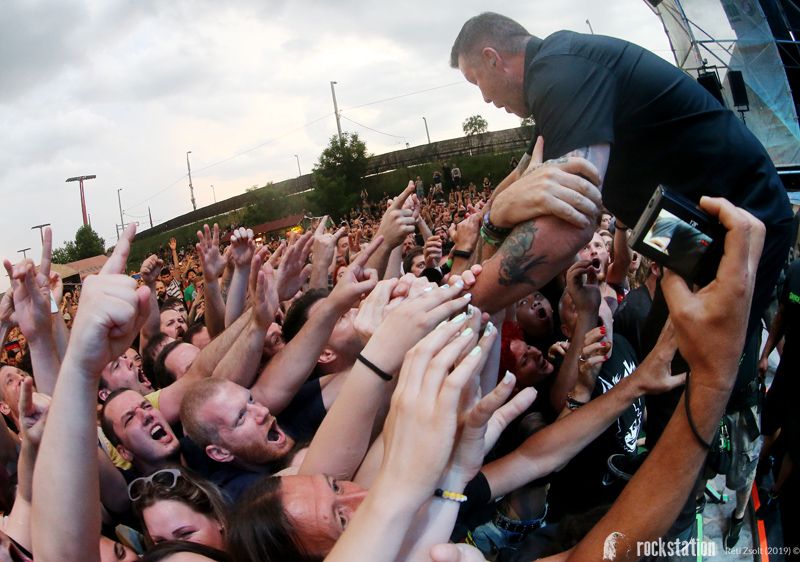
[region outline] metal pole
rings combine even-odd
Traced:
[[[118,196],[118,200],[120,216],[120,229],[124,229],[125,225],[124,221],[122,208],[121,203],[121,199],[120,192],[122,191],[122,187],[117,189]],[[119,229],[117,232],[118,236],[118,241],[119,239]]]
[[[190,166],[189,155],[193,151],[186,151],[186,158],[188,173],[190,193],[190,197],[193,208],[193,210],[196,210],[196,204],[193,189],[191,174],[191,170]]]
[[[45,224],[36,225],[30,228],[33,230],[38,228],[40,232],[40,237],[42,245],[43,243],[43,228],[50,226],[50,223],[43,223]]]
[[[84,188],[83,184],[84,180],[95,179],[97,175],[86,175],[82,176],[74,177],[66,179],[66,182],[72,182],[77,181],[79,182],[81,201],[83,224],[85,226],[90,225],[87,212],[84,193]]]
[[[333,102],[335,113],[338,136],[341,143],[342,139],[342,133],[340,121],[340,117],[336,97],[334,85],[338,83],[335,81],[331,81],[330,83]]]
[[[153,228],[153,223],[151,211],[150,206],[148,206],[148,213],[150,225],[150,228]]]
[[[87,213],[85,201],[83,181],[83,177],[79,181],[82,211],[82,215],[84,227],[88,224]]]
[[[18,250],[18,253],[23,253],[23,259],[26,259],[27,257],[26,252],[32,249],[29,247],[24,249]]]
[[[216,198],[215,191],[213,184],[211,186],[212,192],[214,203],[216,203],[217,202]]]
[[[586,19],[586,23],[588,26],[591,34],[594,34],[594,32],[589,19]]]
[[[294,155],[294,156],[297,162],[298,173],[298,177],[302,175],[301,169],[300,166],[299,158],[297,154]]]
[[[424,122],[425,126],[426,133],[428,144],[432,144],[431,143],[426,117],[423,116],[422,118]]]

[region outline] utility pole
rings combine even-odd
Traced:
[[[85,226],[90,225],[87,212],[84,193],[84,188],[83,184],[84,180],[96,179],[96,175],[86,175],[69,178],[65,182],[72,182],[79,181],[82,211],[83,225]]]
[[[193,209],[196,210],[196,204],[193,189],[191,174],[191,170],[190,166],[189,155],[192,151],[191,150],[186,152],[186,158],[188,173],[190,193],[190,197]]]
[[[50,223],[43,223],[45,224],[36,225],[30,228],[33,230],[38,228],[40,232],[40,238],[43,245],[43,228],[50,226]]]
[[[425,126],[426,133],[428,144],[432,144],[431,143],[426,117],[423,116],[422,118],[424,122]]]
[[[23,253],[23,259],[26,259],[27,257],[26,252],[32,249],[29,247],[24,249],[18,250],[18,253]]]
[[[125,227],[123,216],[123,212],[122,210],[120,193],[122,190],[122,188],[118,188],[117,191],[120,216],[120,229],[124,229]],[[117,232],[118,236],[118,241],[119,239],[119,228]]]
[[[594,32],[591,24],[589,19],[586,19],[586,23],[588,26],[591,34],[594,34]]]
[[[211,184],[212,194],[214,202],[215,203],[217,202],[215,192],[214,186],[215,185]]]
[[[150,228],[153,228],[153,223],[151,211],[150,206],[148,206],[148,213],[150,225]]]
[[[334,85],[338,83],[335,81],[331,81],[330,83],[333,102],[335,113],[338,136],[341,143],[342,139],[342,133],[340,121],[340,117],[337,102]]]
[[[298,177],[301,176],[302,176],[301,168],[300,167],[299,156],[296,154],[294,154],[294,156],[297,162],[298,173]]]

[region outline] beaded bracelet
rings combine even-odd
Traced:
[[[463,503],[467,501],[467,496],[461,493],[454,492],[441,489],[437,488],[434,493],[434,496],[447,500],[459,503]]]

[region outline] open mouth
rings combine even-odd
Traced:
[[[281,444],[285,441],[286,437],[284,433],[278,428],[277,422],[274,417],[270,424],[270,426],[267,432],[267,441],[271,443]]]
[[[592,267],[598,270],[600,269],[600,267],[601,263],[599,258],[594,258],[591,263]]]
[[[545,319],[547,317],[547,313],[545,309],[543,308],[538,308],[536,312],[537,316],[541,319]]]
[[[155,424],[150,430],[150,434],[152,439],[158,441],[162,439],[167,436],[167,434],[163,427],[159,424]]]
[[[152,387],[152,385],[145,375],[142,368],[137,369],[137,378],[140,383],[148,387],[148,388]]]

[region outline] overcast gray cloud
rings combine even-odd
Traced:
[[[448,65],[450,46],[464,20],[482,11],[492,10],[512,16],[540,37],[562,28],[588,33],[587,18],[596,32],[629,39],[669,59],[668,42],[658,19],[642,0],[578,0],[540,1],[380,2],[361,0],[228,1],[190,0],[11,0],[4,3],[0,26],[0,128],[0,186],[5,200],[0,255],[16,259],[18,249],[31,246],[39,252],[39,237],[32,224],[52,222],[56,245],[72,237],[82,222],[77,184],[64,184],[66,177],[93,172],[99,176],[85,186],[93,226],[110,245],[116,239],[117,188],[121,188],[125,218],[147,224],[148,205],[157,223],[190,210],[184,152],[192,150],[193,180],[198,206],[212,203],[211,184],[220,198],[239,194],[251,185],[291,178],[298,173],[294,153],[299,155],[302,172],[308,172],[335,129],[329,82],[334,79],[345,130],[359,132],[373,154],[426,142],[423,115],[427,118],[433,141],[460,136],[463,119],[480,112],[493,131],[518,125],[518,119],[483,103],[480,93]]]

